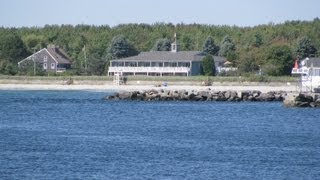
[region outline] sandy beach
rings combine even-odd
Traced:
[[[234,90],[232,91],[258,90],[262,92],[277,91],[283,91],[292,92],[297,91],[297,86],[289,84],[274,84],[240,85],[234,84],[230,85],[226,84],[221,85],[221,84],[209,86],[189,85],[172,85],[157,87],[153,85],[119,85],[119,86],[111,84],[105,83],[107,84],[76,84],[72,85],[50,84],[0,84],[0,90],[81,90],[104,91],[121,91],[144,90],[157,89],[180,90],[206,90],[209,88],[214,90],[221,91]]]

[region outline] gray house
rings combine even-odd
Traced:
[[[42,49],[28,57],[19,62],[18,63],[18,67],[21,68],[27,68],[28,66],[32,66],[36,64],[40,64],[43,70],[49,72],[57,72],[55,73],[63,72],[67,69],[71,68],[71,61],[72,61],[69,57],[62,49],[57,46],[53,45],[48,45],[48,47]]]
[[[200,75],[202,67],[201,68],[202,60],[207,54],[199,51],[179,51],[179,46],[176,41],[171,44],[171,51],[159,51],[143,52],[136,56],[129,57],[120,59],[111,60],[108,73],[109,76],[112,76],[116,74],[129,75],[163,76],[189,76]],[[216,68],[226,60],[222,57],[214,56],[215,63]]]

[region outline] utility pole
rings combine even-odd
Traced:
[[[32,54],[33,65],[34,77],[36,74],[36,65],[34,57],[35,52],[36,48],[36,47],[31,48],[33,49],[33,56]]]
[[[34,77],[36,74],[36,64],[34,58],[34,56],[32,56],[32,58],[34,66],[33,68],[34,72]]]
[[[86,48],[85,44],[83,49],[84,51],[84,64],[85,62],[84,67],[85,65],[84,69],[85,67],[85,72],[87,76],[87,61],[86,52]]]

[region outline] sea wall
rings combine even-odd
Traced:
[[[265,93],[256,90],[250,91],[219,91],[209,89],[199,91],[195,90],[189,90],[191,91],[183,90],[170,90],[162,89],[158,90],[154,89],[142,91],[124,91],[115,93],[111,95],[105,97],[105,99],[110,100],[128,100],[151,101],[283,101],[287,93],[283,91],[272,91]]]

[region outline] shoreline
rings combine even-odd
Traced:
[[[140,91],[154,89],[158,90],[162,89],[173,90],[206,90],[209,88],[213,90],[222,91],[249,91],[256,90],[265,93],[272,91],[298,92],[297,86],[284,84],[279,85],[267,84],[250,84],[246,85],[234,84],[214,84],[210,86],[188,85],[170,85],[166,86],[156,87],[150,84],[136,85],[128,84],[130,85],[121,85],[119,86],[108,83],[103,84],[74,84],[70,85],[54,84],[0,84],[0,90],[60,90],[83,90],[106,91]]]

